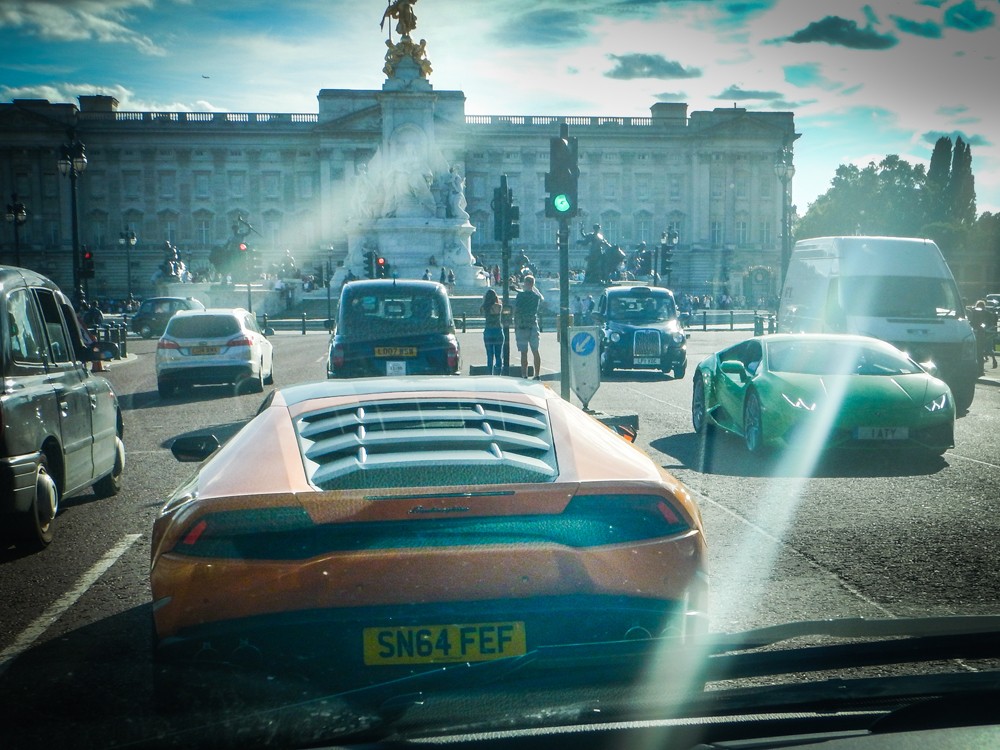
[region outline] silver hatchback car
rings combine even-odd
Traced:
[[[234,384],[239,389],[246,387],[252,392],[261,392],[265,384],[273,383],[273,346],[258,326],[255,315],[242,308],[210,308],[205,310],[178,311],[169,321],[156,349],[156,373],[159,394],[164,397],[174,394],[179,387],[200,384]]]

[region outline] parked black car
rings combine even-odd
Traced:
[[[62,498],[92,487],[97,496],[115,495],[120,489],[125,457],[122,414],[117,397],[107,379],[91,373],[86,363],[101,357],[98,346],[85,337],[71,303],[51,280],[22,268],[0,266],[0,304],[5,313],[0,320],[0,376],[4,385],[0,394],[0,533],[18,543],[37,548],[52,542],[53,524]]]
[[[664,288],[644,286],[614,286],[604,290],[591,317],[601,328],[601,369],[603,374],[609,374],[615,369],[658,369],[665,373],[672,373],[674,379],[683,379],[687,368],[686,335],[683,329],[672,292]]]
[[[130,329],[144,338],[158,337],[162,335],[170,318],[180,310],[205,310],[205,305],[195,298],[189,297],[155,297],[144,300],[130,322]]]
[[[329,343],[327,373],[330,378],[407,375],[457,374],[460,369],[460,350],[447,291],[444,285],[430,281],[377,279],[353,281],[342,288],[336,330]]]

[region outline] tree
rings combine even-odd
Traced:
[[[921,202],[921,192],[926,178],[923,165],[914,166],[894,155],[889,155],[877,164],[871,161],[863,170],[854,165],[840,165],[829,190],[816,200],[799,222],[796,236],[803,237],[858,234],[914,236],[924,223]]]
[[[946,191],[950,211],[949,220],[967,227],[972,226],[976,220],[976,203],[972,162],[971,147],[958,137],[953,152],[951,172]]]
[[[950,138],[942,136],[936,142],[933,150],[924,188],[924,220],[927,225],[947,221],[949,210],[947,196],[947,190],[951,172],[952,150],[952,142]]]

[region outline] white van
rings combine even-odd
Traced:
[[[778,315],[778,330],[785,332],[839,332],[872,336],[892,343],[920,363],[933,362],[939,376],[951,386],[958,411],[966,411],[972,402],[979,371],[975,338],[953,276],[935,242],[925,239],[860,236],[843,236],[800,240],[794,247],[784,281]]]

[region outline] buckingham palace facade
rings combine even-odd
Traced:
[[[19,228],[17,253],[23,263],[70,287],[72,276],[73,191],[76,195],[77,242],[92,252],[97,274],[88,282],[92,296],[125,296],[127,252],[137,296],[151,296],[165,241],[175,245],[191,269],[207,268],[211,249],[230,240],[240,217],[253,226],[255,250],[267,261],[291,252],[305,273],[343,261],[346,254],[345,228],[355,180],[381,144],[383,96],[407,96],[398,92],[323,89],[318,95],[318,113],[124,112],[110,96],[81,96],[77,104],[22,99],[0,104],[0,192],[25,206],[28,218]],[[487,267],[500,262],[500,247],[493,237],[492,192],[505,174],[520,212],[520,236],[512,251],[524,251],[542,273],[557,271],[556,222],[544,217],[545,175],[549,168],[549,140],[565,121],[579,145],[581,213],[571,223],[570,267],[583,268],[586,250],[577,240],[599,223],[606,238],[631,253],[642,241],[652,248],[666,230],[676,235],[671,286],[690,294],[733,294],[756,300],[778,292],[783,229],[787,224],[791,186],[775,169],[776,155],[788,154],[796,137],[793,112],[750,111],[738,107],[689,112],[685,103],[653,103],[648,117],[466,115],[462,91],[433,91],[437,146],[464,176],[474,256]],[[56,164],[73,136],[86,148],[87,166],[77,175],[75,192]],[[0,238],[0,259],[14,263],[14,234],[8,221]],[[131,232],[138,238],[133,248],[120,239]]]

